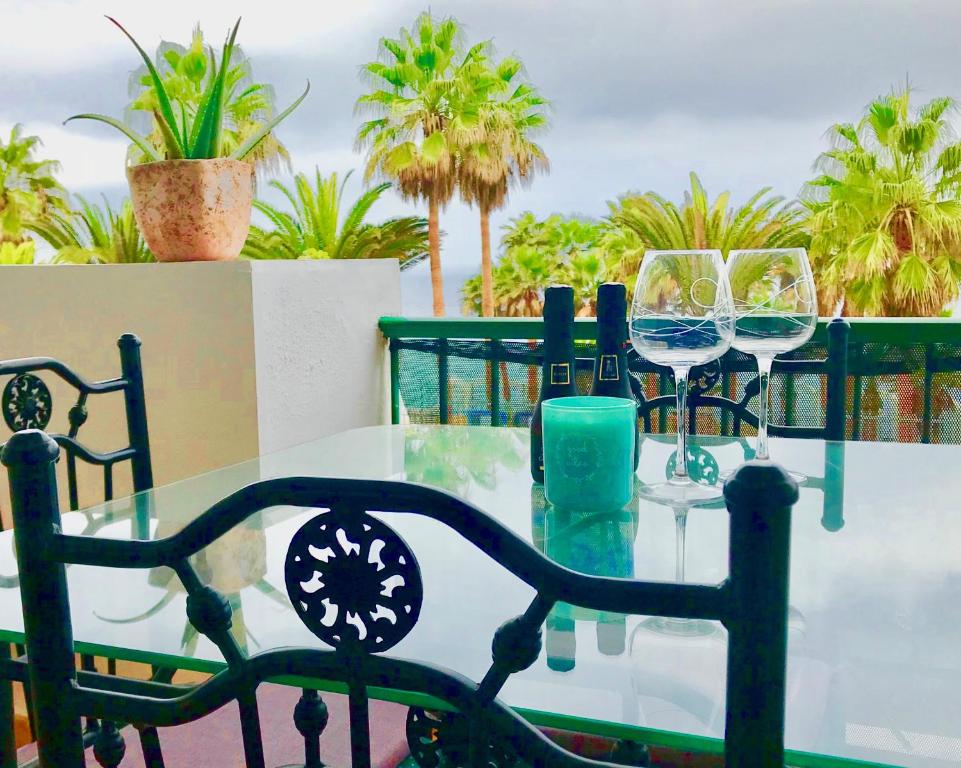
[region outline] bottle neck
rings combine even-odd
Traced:
[[[602,316],[598,320],[597,354],[592,385],[592,394],[625,397],[632,397],[628,378],[626,348],[626,320],[619,318]]]
[[[560,396],[574,393],[574,384],[575,368],[573,338],[573,319],[545,321],[545,331],[542,388],[542,396]]]
[[[626,321],[622,319],[612,318],[598,318],[597,333],[598,350],[607,353],[623,353],[626,349],[625,345],[626,341]]]

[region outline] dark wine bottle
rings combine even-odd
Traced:
[[[628,343],[627,338],[627,317],[626,290],[624,284],[609,282],[599,286],[597,297],[597,351],[592,384],[590,394],[597,396],[619,397],[636,401],[630,386],[626,351]],[[636,436],[635,443],[634,468],[638,469],[640,444]]]
[[[544,315],[544,349],[541,388],[531,419],[530,428],[531,472],[535,482],[544,483],[542,402],[553,398],[576,395],[573,335],[574,325],[574,303],[573,290],[569,285],[551,286],[545,290]]]

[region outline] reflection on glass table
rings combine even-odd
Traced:
[[[532,484],[530,491],[532,539],[535,546],[555,561],[573,570],[596,575],[632,578],[634,574],[634,541],[636,536],[637,510],[636,491],[633,499],[623,509],[589,513],[557,509],[545,500],[543,485]],[[595,622],[598,652],[608,656],[617,656],[624,653],[626,641],[626,616],[620,613],[597,611],[558,603],[548,616],[545,640],[547,666],[552,670],[564,672],[574,668],[576,661],[576,621]]]
[[[290,604],[284,590],[276,587],[267,576],[267,539],[261,523],[255,516],[242,526],[233,529],[189,560],[203,583],[213,587],[228,599],[232,613],[231,633],[244,653],[250,652],[252,646],[259,649],[263,647],[244,619],[243,600],[244,589],[250,588],[282,608],[289,609]],[[148,610],[129,616],[110,616],[95,612],[96,617],[109,624],[122,625],[138,623],[159,612],[176,598],[187,594],[174,570],[164,567],[156,567],[148,572],[147,583],[166,591]],[[184,618],[181,652],[193,656],[201,635],[191,623]],[[167,535],[163,525],[158,525],[155,537]],[[176,530],[182,526],[166,520],[166,527]]]
[[[710,635],[717,631],[718,625],[708,621],[657,616],[648,618],[636,627],[633,633],[645,629],[671,635],[696,637]],[[678,583],[685,583],[687,518],[692,505],[681,500],[668,502],[649,499],[652,503],[672,509],[675,525],[675,569],[674,580]],[[721,476],[717,461],[709,450],[696,444],[687,443],[687,462],[689,476],[694,483],[709,487],[716,487]],[[677,456],[677,450],[671,454],[665,469],[665,476],[669,479],[676,472]],[[724,509],[723,497],[701,507]],[[746,460],[750,450],[741,438],[736,441],[743,446]]]
[[[794,765],[821,768],[858,765],[961,768],[961,652],[961,560],[956,543],[961,535],[961,446],[849,443],[773,438],[771,448],[778,459],[810,476],[793,513],[786,739]],[[638,579],[669,581],[675,579],[677,533],[673,510],[640,498],[627,516],[582,531],[597,542],[620,531],[625,549],[594,555],[561,536],[578,521],[537,519],[543,502],[532,496],[526,430],[482,427],[398,426],[357,429],[166,486],[81,513],[64,514],[65,530],[79,534],[95,519],[97,538],[151,537],[182,526],[214,502],[255,480],[288,475],[407,479],[451,490],[492,515],[538,549],[563,559],[573,568],[608,568]],[[621,617],[555,615],[550,658],[546,651],[504,690],[504,699],[538,724],[563,723],[572,730],[715,748],[723,723],[725,633],[688,638],[635,629],[646,617]],[[425,522],[411,518],[398,530],[417,552],[425,577],[425,614],[443,619],[416,629],[397,650],[410,658],[428,659],[470,676],[482,675],[490,662],[489,636],[510,614],[522,611],[532,597],[526,586],[501,578],[484,553],[471,551]],[[77,565],[66,572],[77,600],[71,620],[81,651],[185,669],[215,670],[218,656],[206,639],[184,645],[184,597],[172,584],[152,583],[146,571],[118,581],[115,573]],[[242,603],[245,635],[253,648],[317,644],[289,608],[259,591],[256,579],[265,563],[267,584],[282,585],[283,551],[309,510],[281,508],[266,511],[257,522],[257,534],[235,545],[245,564],[227,562],[231,554],[206,559],[211,580],[232,577]],[[727,576],[727,515],[724,509],[696,507],[687,511],[684,579],[696,583],[718,583]],[[11,535],[0,536],[0,639],[18,642],[23,631]],[[645,438],[637,478],[646,484],[661,481],[675,447],[671,435],[664,440]],[[722,472],[748,459],[743,442],[696,435],[689,442],[707,450]],[[556,671],[556,660],[573,660],[577,661],[568,672]],[[141,618],[121,627],[100,619]],[[626,650],[616,655],[616,640],[627,634]],[[471,578],[448,578],[451,571]]]

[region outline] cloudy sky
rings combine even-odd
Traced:
[[[510,0],[432,2],[434,15],[453,15],[465,25],[469,40],[492,39],[498,53],[520,55],[530,78],[552,100],[552,128],[541,140],[551,160],[552,174],[513,194],[507,208],[492,221],[495,228],[523,210],[603,215],[607,201],[628,190],[652,190],[680,199],[690,170],[697,171],[712,195],[727,188],[740,200],[765,185],[788,197],[798,194],[832,122],[855,119],[871,98],[909,79],[921,100],[942,95],[961,97],[957,34],[961,21],[960,0]],[[278,131],[299,170],[345,171],[363,164],[353,149],[355,99],[363,92],[358,66],[376,55],[378,39],[410,23],[425,4],[406,0],[249,0],[147,3],[113,0],[0,0],[0,133],[18,121],[43,138],[46,152],[63,163],[62,180],[72,191],[118,199],[124,195],[124,140],[105,125],[61,122],[67,116],[84,110],[119,115],[127,100],[127,74],[139,64],[134,51],[102,14],[116,15],[149,51],[162,39],[188,42],[192,25],[199,21],[211,40],[218,41],[237,14],[244,16],[239,38],[259,80],[273,83],[280,104],[294,99],[308,78],[313,86],[307,101]],[[442,217],[449,311],[457,311],[460,284],[480,258],[477,216],[455,200]],[[405,281],[405,301],[410,312],[430,309],[426,273],[415,270]],[[374,212],[384,216],[410,211],[414,206],[392,197]]]

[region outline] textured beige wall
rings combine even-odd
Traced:
[[[377,325],[379,315],[400,313],[399,269],[395,260],[337,262],[289,261],[83,266],[0,266],[0,359],[47,355],[61,360],[90,380],[119,376],[118,337],[127,330],[141,337],[146,396],[155,483],[163,484],[343,430],[388,421],[387,352]],[[94,450],[112,450],[127,445],[122,394],[92,397],[88,403],[89,419],[79,435]],[[46,373],[54,399],[54,416],[48,430],[64,432],[76,392]],[[102,498],[102,473],[81,465],[81,505],[97,504]],[[130,492],[129,465],[121,465],[115,475],[115,496]],[[0,510],[9,524],[6,475],[0,467]],[[0,421],[0,443],[9,433]]]
[[[352,428],[389,422],[388,360],[384,340],[377,327],[379,316],[400,314],[399,266],[396,260],[380,259],[363,261],[268,261],[252,263],[260,448],[262,454]]]
[[[62,360],[90,380],[119,376],[119,354],[115,341],[125,331],[141,337],[144,375],[155,482],[161,484],[258,455],[258,441],[250,267],[248,262],[216,263],[79,266],[0,266],[0,359],[45,355]],[[79,435],[90,448],[108,451],[127,444],[121,394],[92,397],[88,408],[90,417]],[[54,415],[48,430],[65,431],[75,391],[46,375],[54,398]],[[94,469],[81,476],[81,503],[96,503],[102,488],[101,471]],[[124,464],[115,472],[115,493],[119,495],[130,491],[130,470]],[[0,507],[9,519],[6,476],[0,473]],[[5,439],[7,425],[0,423],[0,440]]]

